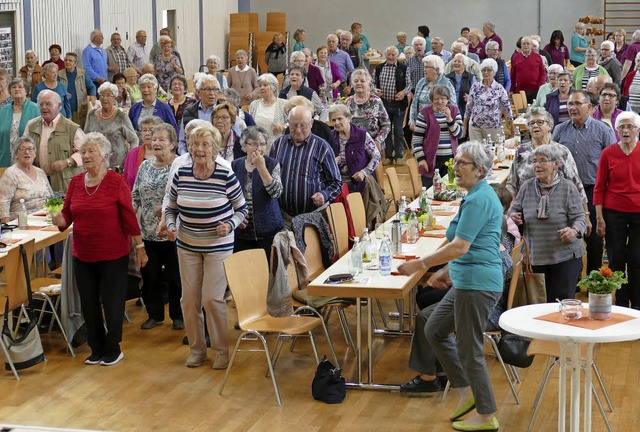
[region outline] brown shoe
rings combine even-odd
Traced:
[[[402,166],[406,165],[406,162],[404,157],[398,159],[397,158],[395,162],[397,166]]]
[[[229,363],[229,357],[228,352],[227,354],[215,355],[214,360],[212,367],[214,369],[218,370],[222,370],[227,368]]]
[[[384,158],[382,164],[383,162],[383,166],[387,166],[393,164],[393,160],[386,158]]]
[[[201,366],[207,359],[207,358],[206,354],[191,354],[185,363],[186,367],[193,368]]]

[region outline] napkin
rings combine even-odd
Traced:
[[[447,236],[443,233],[438,233],[426,232],[421,234],[422,237],[439,238],[444,238]]]
[[[434,211],[434,214],[437,216],[452,216],[456,214],[456,212],[448,211]]]

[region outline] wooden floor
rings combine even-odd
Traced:
[[[316,366],[308,341],[300,340],[293,353],[286,351],[279,362],[276,371],[283,402],[282,408],[277,405],[270,379],[264,376],[266,365],[263,353],[240,353],[224,393],[219,397],[218,391],[224,372],[212,370],[210,361],[195,370],[184,367],[189,349],[180,343],[184,332],[171,330],[170,322],[151,330],[140,330],[140,324],[147,318],[144,310],[129,301],[126,309],[133,322],[124,324],[123,361],[114,367],[88,366],[82,362],[89,353],[86,345],[79,348],[76,359],[66,354],[60,334],[42,335],[48,362],[23,372],[21,381],[16,381],[10,373],[3,371],[0,375],[0,423],[126,431],[270,431],[293,430],[318,431],[451,431],[448,417],[456,402],[453,392],[444,403],[438,397],[407,397],[396,393],[349,390],[345,401],[338,405],[328,405],[311,399],[311,384]],[[608,414],[615,431],[640,431],[640,342],[606,344],[596,358],[616,411]],[[503,431],[526,431],[545,360],[537,358],[529,369],[521,370],[522,384],[517,386],[523,404],[516,405],[498,363],[491,356],[487,356],[498,407],[498,417]],[[404,337],[388,338],[376,337],[374,378],[380,383],[401,383],[416,375],[407,365],[411,339]],[[557,370],[552,376],[535,429],[539,431],[555,431],[557,422]],[[330,322],[330,330],[347,378],[354,373],[354,354],[346,349],[335,315]],[[233,329],[235,310],[229,303],[228,321],[233,345],[239,332]],[[605,430],[600,414],[594,407],[593,431]],[[327,344],[319,333],[317,339],[321,353],[328,353]],[[355,335],[355,310],[347,310],[352,330]],[[389,302],[384,310],[394,310]]]

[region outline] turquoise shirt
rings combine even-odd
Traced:
[[[587,38],[581,36],[574,32],[572,36],[571,42],[570,59],[575,62],[584,63],[585,59],[585,51],[580,52],[576,52],[575,49],[576,47],[589,48],[589,43]]]
[[[293,51],[302,51],[302,50],[307,47],[302,42],[296,41],[293,48]]]
[[[466,254],[449,262],[450,276],[454,286],[459,289],[499,292],[503,292],[503,284],[502,263],[500,255],[500,244],[503,216],[502,212],[503,208],[495,192],[486,180],[482,180],[471,189],[461,203],[459,211],[454,218],[447,229],[446,236],[450,243],[457,237],[472,243]]]

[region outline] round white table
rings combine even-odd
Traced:
[[[591,365],[593,357],[593,347],[595,343],[605,343],[629,341],[640,339],[640,311],[622,307],[614,306],[612,312],[635,317],[633,319],[595,330],[540,320],[535,318],[558,311],[558,303],[546,303],[519,307],[507,311],[502,314],[499,321],[500,327],[509,332],[527,337],[560,342],[560,365],[558,415],[558,431],[565,431],[566,397],[566,381],[565,376],[567,366],[571,366],[570,423],[570,432],[578,432],[580,424],[580,348],[582,343],[586,345],[584,404],[584,432],[591,432],[591,390],[592,382]],[[571,359],[579,360],[572,363]]]

